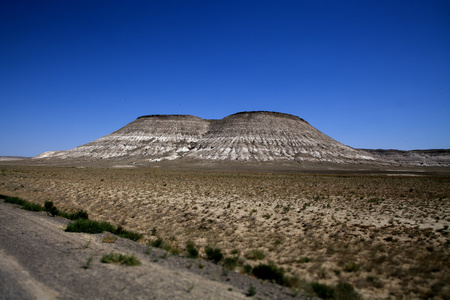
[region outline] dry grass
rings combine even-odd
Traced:
[[[144,234],[147,239],[154,239],[155,234],[171,242],[172,246],[183,248],[189,240],[197,245],[201,255],[205,256],[203,249],[210,245],[222,249],[226,257],[241,252],[240,259],[251,265],[273,262],[291,275],[296,275],[305,280],[331,285],[341,282],[349,282],[366,298],[372,297],[381,298],[406,296],[410,298],[434,297],[438,299],[450,294],[450,229],[450,178],[371,176],[339,176],[228,174],[147,169],[123,169],[32,167],[0,166],[0,193],[24,198],[42,205],[45,201],[53,201],[57,207],[66,210],[86,210],[91,218],[108,221],[117,226]],[[244,256],[257,250],[264,254],[264,259],[257,260]]]

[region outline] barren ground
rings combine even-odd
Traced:
[[[364,298],[424,298],[447,299],[450,294],[450,177],[366,175],[351,176],[337,175],[260,174],[177,171],[151,168],[92,168],[1,166],[0,171],[0,193],[19,197],[41,204],[48,200],[53,201],[58,208],[69,210],[85,209],[92,219],[104,220],[144,234],[146,240],[154,240],[159,235],[183,253],[186,241],[191,240],[201,247],[209,245],[221,248],[227,256],[239,254],[243,263],[254,265],[271,261],[304,281],[314,281],[330,285],[340,282],[351,283]],[[255,260],[249,253],[256,249],[264,253],[263,260]]]

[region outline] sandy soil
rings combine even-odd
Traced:
[[[425,298],[448,299],[450,276],[450,177],[402,176],[353,176],[225,173],[180,171],[149,168],[79,168],[4,166],[0,168],[0,193],[19,197],[42,204],[47,200],[53,201],[57,207],[69,210],[84,209],[95,219],[106,220],[144,234],[148,241],[160,236],[183,251],[186,240],[191,240],[202,247],[209,245],[220,247],[229,256],[239,253],[244,263],[254,265],[271,261],[304,281],[315,281],[330,285],[345,282],[352,284],[363,297],[368,299],[403,298],[414,299]],[[255,260],[250,253],[256,249],[264,253],[263,260]]]

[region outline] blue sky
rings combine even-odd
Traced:
[[[34,156],[45,151],[70,149],[115,131],[143,114],[190,114],[209,119],[222,118],[233,113],[250,110],[269,110],[297,115],[336,140],[355,148],[414,149],[450,148],[450,0],[367,1],[282,0],[138,1],[83,1],[34,1],[1,0],[0,6],[0,155]]]

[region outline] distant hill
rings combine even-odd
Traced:
[[[429,153],[416,152],[414,159],[404,159],[409,155],[377,150],[354,149],[339,142],[324,134],[299,117],[284,113],[261,111],[236,113],[219,120],[207,120],[189,115],[153,115],[143,116],[114,132],[84,145],[65,151],[46,152],[35,157],[35,159],[77,159],[90,160],[113,159],[129,159],[152,162],[166,160],[199,160],[263,162],[272,161],[324,162],[349,164],[362,163],[388,164],[398,162],[416,165],[449,165],[449,152]],[[434,159],[427,159],[432,155]]]

